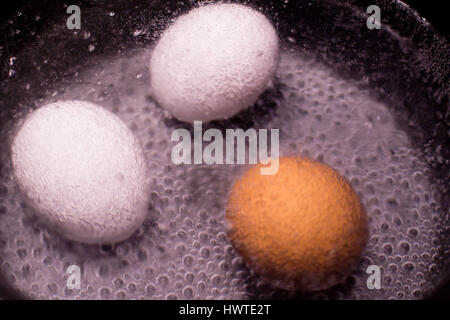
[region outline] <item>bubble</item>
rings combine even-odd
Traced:
[[[207,259],[208,257],[209,259],[211,252],[210,253],[210,249],[207,248],[203,248],[201,251],[201,255],[202,257]]]
[[[213,276],[212,280],[211,278],[212,285],[216,287],[219,286],[222,280],[220,276],[218,275],[214,275],[216,276]]]
[[[419,289],[415,289],[417,290],[413,290],[412,293],[413,296],[418,299],[422,298],[422,291]]]
[[[414,265],[412,263],[408,262],[407,264],[406,262],[403,266],[404,269],[408,272],[410,272],[414,270]]]
[[[30,277],[32,272],[31,270],[31,266],[29,264],[25,264],[21,269],[21,277],[26,280]]]
[[[123,287],[124,283],[125,282],[121,279],[119,278],[115,280],[114,281],[114,287],[117,289],[119,289]]]
[[[192,299],[193,295],[193,289],[190,287],[186,287],[185,289],[184,287],[183,294],[184,298],[188,299]]]
[[[191,267],[193,264],[194,258],[192,256],[188,255],[189,256],[185,256],[183,260],[184,264],[187,268]]]
[[[195,278],[195,275],[194,274],[189,272],[189,273],[186,274],[185,279],[187,283],[193,283]]]
[[[101,288],[100,291],[100,297],[103,299],[108,299],[110,296],[110,290],[107,288]]]
[[[401,242],[399,246],[399,249],[402,254],[408,254],[410,251],[410,244],[407,242]]]
[[[145,290],[148,297],[152,297],[155,293],[156,292],[156,288],[151,284],[147,285],[147,286]]]
[[[145,271],[145,277],[148,279],[153,279],[155,277],[155,273],[153,269],[151,268],[146,268]]]
[[[157,281],[159,286],[163,288],[167,287],[168,286],[170,281],[168,277],[166,275],[162,275],[158,277]]]
[[[387,244],[383,245],[383,250],[388,254],[392,254],[393,250],[392,245],[390,244]]]
[[[186,248],[184,244],[179,244],[178,246],[177,244],[176,250],[179,255],[183,255],[186,251]]]
[[[134,283],[129,283],[128,286],[128,290],[130,293],[134,293],[136,290],[136,284]]]
[[[416,238],[418,235],[418,230],[416,228],[412,228],[408,230],[408,233],[411,237]]]
[[[137,256],[139,261],[142,262],[146,260],[147,258],[147,253],[143,250],[139,250]]]
[[[17,254],[19,257],[19,258],[23,260],[27,255],[27,250],[25,249],[19,249],[18,251],[17,249]]]
[[[101,265],[98,270],[98,273],[100,277],[108,277],[109,275],[109,267],[106,265]]]

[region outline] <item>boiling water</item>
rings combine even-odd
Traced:
[[[407,135],[390,110],[357,83],[341,78],[330,69],[303,53],[285,50],[281,55],[276,78],[271,86],[251,109],[230,120],[210,123],[207,127],[228,128],[280,128],[280,156],[298,154],[319,160],[335,168],[347,178],[360,196],[369,217],[370,237],[360,262],[345,284],[325,291],[306,295],[277,289],[261,280],[245,266],[228,241],[224,217],[227,195],[234,180],[245,168],[241,165],[173,165],[170,158],[171,150],[176,143],[169,140],[175,128],[190,126],[174,120],[150,98],[148,65],[151,52],[147,49],[125,53],[119,58],[104,58],[94,67],[78,72],[70,85],[53,92],[50,98],[35,102],[39,105],[62,99],[86,100],[100,105],[117,114],[134,132],[143,146],[153,182],[150,207],[146,222],[132,238],[113,246],[90,246],[66,241],[36,222],[12,178],[7,152],[1,155],[8,168],[0,183],[0,269],[12,286],[31,298],[102,299],[205,299],[278,298],[304,297],[309,298],[397,298],[421,298],[434,287],[440,247],[438,236],[440,208],[430,181],[430,174],[419,151],[412,146]],[[80,290],[68,290],[66,269],[71,265],[79,265],[82,271]],[[381,267],[381,290],[368,290],[366,283],[369,275],[365,272],[370,264]]]

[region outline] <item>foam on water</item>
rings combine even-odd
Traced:
[[[33,298],[178,299],[206,298],[221,299],[294,297],[298,294],[276,289],[262,281],[245,266],[228,242],[224,217],[227,194],[234,180],[244,167],[237,165],[173,165],[169,157],[173,144],[169,139],[174,129],[185,125],[174,120],[150,98],[148,90],[149,73],[146,67],[151,52],[144,50],[132,52],[117,59],[104,60],[99,65],[79,73],[71,87],[54,93],[51,99],[41,100],[38,104],[64,99],[86,100],[100,105],[116,113],[133,131],[143,146],[152,179],[151,205],[146,222],[132,238],[115,246],[90,246],[66,241],[36,223],[14,181],[7,177],[0,181],[0,248],[2,253],[0,269],[14,287]],[[274,84],[250,110],[228,122],[209,125],[280,129],[280,155],[301,154],[321,161],[337,169],[350,181],[365,205],[369,219],[369,242],[358,267],[349,278],[346,285],[307,296],[313,298],[420,298],[432,288],[440,244],[436,233],[440,208],[429,180],[430,174],[419,151],[414,148],[388,108],[355,83],[338,77],[333,71],[304,54],[283,52]],[[81,290],[66,289],[67,267],[74,264],[82,268]],[[370,265],[381,266],[382,290],[368,290],[366,269]]]

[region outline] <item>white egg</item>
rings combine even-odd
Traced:
[[[80,101],[60,101],[39,108],[28,115],[14,138],[11,152],[14,175],[20,187],[39,217],[52,226],[65,238],[86,243],[114,243],[128,238],[142,223],[146,217],[149,200],[149,187],[148,170],[141,147],[131,130],[115,115],[94,104]]]
[[[151,84],[152,94],[156,101],[177,119],[188,122],[196,120],[206,121],[228,118],[253,104],[261,93],[265,90],[274,73],[277,64],[278,48],[278,36],[271,23],[264,15],[249,7],[237,4],[212,4],[197,8],[180,17],[163,33],[152,54],[150,64]]]

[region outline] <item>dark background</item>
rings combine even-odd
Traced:
[[[402,0],[414,9],[432,25],[437,29],[439,33],[449,40],[450,36],[448,25],[448,14],[445,5],[445,1],[440,1],[408,0]],[[23,5],[30,0],[7,0],[0,2],[0,24],[7,20],[16,10],[20,9]],[[429,299],[439,299],[450,300],[450,283],[444,286],[433,295]],[[383,13],[381,13],[381,19],[383,19]],[[375,5],[377,1],[373,1]],[[0,289],[0,297],[2,293]]]
[[[419,12],[421,16],[425,18],[445,37],[449,40],[450,35],[448,29],[448,14],[445,5],[447,2],[443,0],[401,0],[414,9]],[[0,2],[0,22],[2,22],[9,18],[13,13],[29,0],[4,0]],[[373,0],[374,4],[376,4],[376,0]]]

